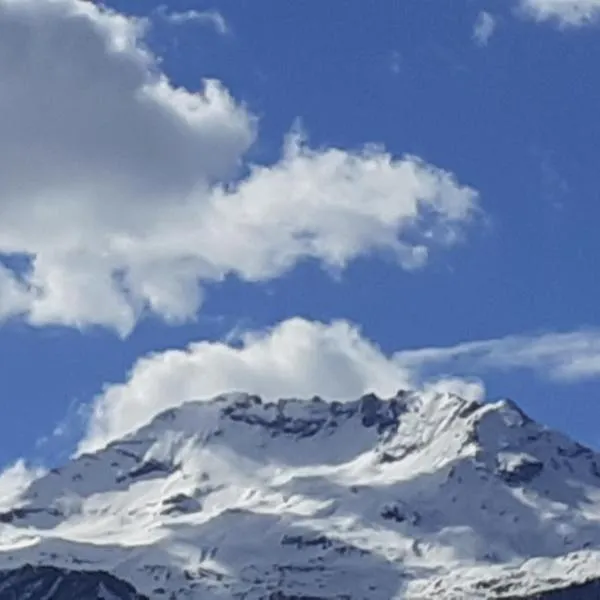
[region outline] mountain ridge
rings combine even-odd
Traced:
[[[513,401],[471,402],[454,395],[402,391],[387,400],[370,394],[349,402],[328,402],[320,398],[267,402],[251,394],[238,393],[186,404],[159,414],[145,426],[93,453],[79,455],[63,467],[36,479],[13,505],[0,509],[0,571],[35,567],[104,572],[135,587],[136,593],[152,598],[269,598],[371,598],[502,598],[531,598],[585,583],[600,573],[600,459],[593,451],[531,420]]]

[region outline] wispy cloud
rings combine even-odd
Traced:
[[[402,56],[399,51],[394,51],[391,56],[389,66],[391,71],[393,75],[399,75],[402,69]]]
[[[496,339],[468,342],[451,347],[423,349],[412,351],[401,352],[395,355],[395,360],[409,370],[448,369],[457,372],[466,372],[475,373],[490,370],[532,369],[542,376],[556,381],[571,382],[600,378],[600,329],[589,328],[573,332],[557,333],[548,333],[537,335],[517,335]]]
[[[182,11],[169,11],[166,6],[162,6],[157,9],[156,13],[166,21],[174,25],[181,25],[195,23],[203,25],[212,26],[219,34],[224,35],[230,33],[230,28],[224,16],[219,12],[215,10],[200,11],[193,9]]]
[[[582,26],[597,21],[600,16],[600,0],[521,0],[520,9],[521,13],[538,21],[547,21],[552,20],[565,27],[573,27]]]
[[[482,47],[487,45],[490,39],[494,33],[496,28],[496,18],[491,14],[485,11],[481,11],[478,15],[474,25],[472,37],[476,44]]]

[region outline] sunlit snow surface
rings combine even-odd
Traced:
[[[600,576],[600,457],[562,435],[534,423],[511,402],[475,404],[451,395],[400,394],[385,401],[370,395],[349,403],[331,403],[318,399],[264,403],[257,397],[239,394],[191,403],[161,414],[146,427],[92,455],[82,455],[64,467],[38,477],[9,505],[0,502],[0,571],[28,564],[110,573],[150,598],[247,599],[298,597],[388,600],[395,598],[489,598],[533,593]],[[10,498],[10,490],[0,490],[0,496]]]

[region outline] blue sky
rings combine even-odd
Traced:
[[[0,98],[8,108],[0,126],[10,134],[0,151],[9,181],[0,191],[0,260],[6,269],[0,273],[0,376],[4,416],[0,421],[0,465],[23,457],[51,462],[64,459],[83,437],[101,439],[124,432],[113,425],[135,405],[139,419],[151,417],[159,408],[246,382],[266,394],[318,392],[334,395],[410,382],[421,384],[451,377],[481,380],[489,397],[511,396],[536,418],[599,448],[597,390],[600,373],[599,284],[596,277],[600,238],[597,234],[600,123],[597,116],[600,4],[593,0],[508,2],[489,1],[374,3],[334,0],[322,5],[265,0],[144,2],[110,1],[111,13],[75,0],[24,2],[29,11],[0,0],[0,33],[9,26],[12,37],[0,45]],[[143,76],[155,84],[158,72],[170,90],[181,86],[191,104],[205,78],[220,82],[209,110],[197,122],[167,113],[179,100],[168,95],[156,110],[137,109]],[[215,184],[245,189],[228,197],[226,224],[218,210],[201,214],[197,234],[205,245],[198,249],[177,244],[179,211],[212,201]],[[441,197],[407,226],[402,211],[393,222],[386,220],[413,193],[401,165]],[[336,388],[315,365],[299,367],[297,388],[279,381],[293,371],[298,355],[285,353],[296,341],[304,351],[331,361],[331,378],[346,377],[349,385]],[[311,154],[295,172],[281,152],[287,134],[300,126]],[[297,218],[319,250],[295,251],[283,234]],[[109,268],[111,277],[131,278],[126,307],[99,284]],[[355,159],[344,181],[338,181],[339,169],[323,175],[331,148]],[[351,178],[369,162],[362,150],[369,143],[376,158],[388,153],[392,165]],[[172,350],[203,341],[201,360],[170,360]],[[361,340],[376,345],[376,358],[347,331],[313,329],[343,319]],[[302,317],[302,327],[272,331],[294,317]],[[289,198],[314,176],[315,183],[290,204]],[[109,46],[125,31],[132,37],[117,50]],[[144,31],[133,34],[132,16],[145,19]],[[197,233],[190,225],[181,238],[194,246]],[[370,194],[380,199],[376,216],[369,212]],[[417,246],[428,246],[427,261],[417,260]],[[444,184],[435,168],[453,175]],[[436,349],[424,357],[407,350]],[[289,363],[270,379],[285,355]],[[156,388],[169,399],[149,398]],[[115,414],[102,422],[99,408]]]

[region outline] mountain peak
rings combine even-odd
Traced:
[[[369,394],[347,402],[332,402],[319,398],[266,401],[255,395],[238,393],[186,404],[159,414],[148,425],[92,454],[84,455],[34,481],[17,504],[0,514],[0,570],[28,566],[108,573],[129,583],[143,596],[174,598],[423,598],[481,598],[481,590],[493,598],[499,589],[519,595],[583,581],[598,567],[600,539],[600,472],[596,455],[590,450],[532,421],[513,401],[472,402],[453,395],[401,391],[388,399]],[[550,568],[559,582],[547,582]]]

